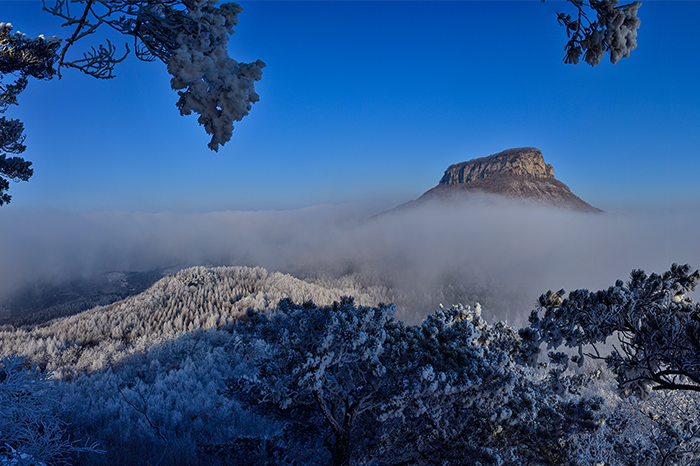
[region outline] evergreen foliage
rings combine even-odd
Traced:
[[[632,391],[645,398],[651,390],[670,389],[700,391],[700,308],[687,294],[694,290],[700,280],[700,271],[692,271],[690,266],[673,264],[670,270],[661,275],[655,274],[647,276],[643,270],[634,270],[627,284],[619,280],[610,288],[593,293],[583,289],[572,291],[565,299],[563,289],[555,293],[550,291],[539,298],[540,309],[531,312],[530,327],[522,332],[528,341],[530,354],[537,354],[540,342],[546,342],[551,349],[562,345],[579,350],[572,360],[581,364],[585,356],[604,360],[617,375],[620,388],[627,392]],[[616,340],[609,352],[601,355],[602,348],[609,338]],[[594,352],[584,354],[583,347],[591,344]]]
[[[58,57],[56,51],[60,45],[60,40],[53,38],[47,39],[42,36],[32,39],[21,33],[11,33],[13,26],[8,23],[0,23],[0,113],[4,113],[10,105],[17,105],[17,97],[26,87],[28,83],[28,77],[47,80],[52,78],[55,73],[53,66]],[[20,157],[7,157],[6,153],[15,154],[20,154],[25,151],[26,147],[23,143],[25,139],[23,123],[16,119],[8,119],[3,116],[0,120],[0,206],[10,202],[11,196],[6,193],[10,186],[9,180],[17,182],[26,181],[33,175],[32,163],[27,161]],[[17,78],[11,83],[3,83],[7,75],[12,75]]]
[[[592,66],[599,64],[607,51],[610,55],[610,61],[614,64],[618,62],[620,58],[628,58],[631,51],[637,47],[637,31],[641,23],[637,16],[638,10],[643,2],[635,1],[629,4],[618,5],[618,0],[569,0],[578,10],[576,18],[564,13],[558,13],[558,22],[566,28],[568,40],[565,48],[566,54],[563,61],[568,64],[578,64],[582,54],[585,62]],[[588,11],[595,13],[595,17],[592,21],[588,16]]]
[[[215,151],[231,139],[234,123],[243,119],[259,99],[253,84],[261,79],[265,62],[240,63],[229,56],[227,46],[229,35],[233,33],[242,9],[236,2],[217,6],[218,1],[201,0],[185,1],[81,0],[77,1],[57,0],[50,8],[43,0],[44,10],[64,20],[64,25],[73,28],[71,36],[66,40],[41,36],[32,39],[20,33],[11,34],[12,24],[0,22],[0,113],[4,113],[9,105],[17,104],[17,97],[27,86],[29,77],[48,80],[61,75],[61,67],[73,68],[98,79],[112,79],[115,66],[131,52],[127,44],[123,57],[116,56],[117,49],[110,41],[93,47],[80,58],[71,59],[67,52],[78,41],[108,27],[134,39],[134,54],[142,61],[163,61],[172,77],[170,86],[178,92],[179,99],[176,104],[182,115],[199,114],[198,121],[212,137],[208,147]],[[27,181],[34,174],[30,163],[19,157],[6,158],[4,152],[19,154],[26,150],[23,124],[19,120],[0,117],[0,206],[10,202],[9,181]],[[11,83],[2,82],[8,74],[17,78]]]
[[[137,58],[144,61],[161,61],[172,75],[171,86],[179,95],[177,106],[182,115],[199,114],[198,121],[212,137],[208,147],[215,152],[232,137],[233,124],[246,116],[259,97],[254,88],[255,82],[260,80],[265,63],[260,60],[252,63],[239,63],[228,55],[227,43],[238,22],[238,16],[243,10],[237,3],[227,3],[217,6],[218,0],[171,0],[154,2],[147,0],[82,0],[78,1],[56,0],[53,6],[47,7],[44,0],[44,10],[65,20],[65,24],[74,30],[61,50],[57,68],[60,75],[60,67],[71,67],[96,78],[107,79],[114,77],[113,70],[131,52],[127,44],[123,57],[116,56],[117,49],[110,41],[93,48],[79,59],[69,60],[66,54],[74,43],[95,33],[103,27],[108,27],[134,40],[133,51]]]
[[[0,387],[0,403],[5,460],[20,457],[55,465],[65,461],[88,466],[120,464],[198,465],[329,464],[376,465],[522,465],[695,466],[700,454],[697,392],[690,390],[655,390],[645,399],[621,396],[614,383],[615,374],[589,357],[576,371],[562,367],[569,355],[551,353],[557,363],[526,364],[540,335],[533,328],[520,332],[502,323],[488,324],[481,315],[480,306],[440,308],[418,325],[406,325],[394,319],[396,306],[372,302],[372,296],[360,293],[364,306],[342,296],[351,290],[313,284],[257,268],[230,267],[212,268],[196,267],[165,278],[139,296],[39,326],[13,329],[6,325],[0,337],[2,355],[22,351],[26,358],[6,357],[9,374],[31,382],[19,393],[15,382]],[[35,427],[32,415],[55,423],[61,444],[74,448],[52,458],[31,446],[16,426]],[[677,267],[661,281],[640,275],[634,290],[646,289],[650,298],[666,288],[683,303],[674,279],[689,286],[695,279],[687,268]],[[79,451],[72,439],[92,439],[105,455]],[[31,362],[56,370],[50,375]]]
[[[238,352],[248,354],[253,361],[254,371],[229,379],[227,394],[257,413],[285,424],[273,448],[268,449],[269,460],[289,457],[289,453],[325,445],[328,465],[369,464],[558,464],[565,459],[567,440],[573,433],[596,428],[595,411],[601,407],[598,398],[582,399],[564,391],[558,393],[551,377],[539,378],[518,365],[514,359],[519,343],[517,333],[502,325],[490,326],[481,318],[480,310],[456,306],[434,312],[419,326],[407,326],[393,320],[394,306],[362,307],[347,298],[330,306],[298,305],[286,300],[273,313],[248,313],[248,319],[236,328]],[[300,443],[298,432],[307,433]]]

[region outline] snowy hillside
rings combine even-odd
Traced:
[[[700,399],[692,392],[658,392],[645,399],[620,397],[611,371],[592,363],[576,371],[543,362],[533,368],[523,362],[524,336],[503,323],[488,324],[479,305],[439,307],[418,325],[407,325],[394,319],[398,309],[388,301],[388,288],[363,286],[350,275],[338,280],[305,280],[255,267],[193,267],[163,278],[138,296],[32,327],[1,327],[0,343],[0,440],[14,450],[4,453],[54,459],[46,464],[113,465],[329,465],[409,464],[418,465],[558,465],[655,466],[659,464],[694,466],[700,454]],[[31,447],[62,445],[64,456]],[[13,353],[25,357],[25,363],[9,356]]]
[[[43,369],[53,371],[58,378],[81,371],[97,371],[114,364],[128,355],[185,332],[200,329],[218,328],[243,316],[248,309],[259,310],[273,309],[281,299],[288,298],[300,303],[310,301],[320,305],[328,305],[344,296],[353,296],[358,304],[373,305],[387,300],[385,289],[378,287],[361,289],[359,285],[348,279],[313,283],[297,279],[289,275],[268,271],[262,268],[236,267],[194,267],[179,271],[176,275],[164,277],[142,293],[119,302],[95,308],[69,317],[56,319],[40,326],[17,329],[8,325],[0,327],[0,355],[16,354],[26,356]]]

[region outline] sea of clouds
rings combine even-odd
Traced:
[[[700,210],[680,208],[632,209],[627,213],[588,214],[513,202],[488,196],[457,204],[428,204],[371,218],[377,205],[326,205],[290,211],[229,211],[198,213],[142,213],[108,212],[81,214],[52,211],[4,211],[0,236],[0,300],[30,283],[54,283],[111,271],[141,271],[164,267],[183,267],[191,265],[236,265],[259,266],[305,278],[339,277],[350,274],[362,284],[387,286],[387,298],[398,303],[399,317],[414,324],[441,304],[450,305],[457,301],[480,301],[489,320],[506,319],[517,326],[523,324],[540,294],[548,290],[585,288],[595,290],[609,287],[618,279],[626,279],[632,269],[641,268],[649,272],[663,272],[674,262],[700,266],[700,242],[695,240]]]

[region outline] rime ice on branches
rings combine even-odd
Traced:
[[[179,94],[177,106],[182,115],[199,114],[198,121],[212,137],[208,147],[215,151],[231,139],[234,123],[246,116],[259,97],[254,88],[254,82],[260,80],[265,64],[259,60],[253,63],[240,63],[229,56],[227,46],[229,35],[233,33],[242,9],[237,3],[227,3],[217,6],[218,0],[170,1],[89,0],[77,2],[57,0],[52,7],[43,6],[45,10],[65,20],[64,26],[72,27],[74,31],[61,50],[58,65],[59,77],[61,67],[72,67],[97,78],[106,79],[112,78],[115,65],[125,59],[130,52],[129,44],[125,45],[125,54],[118,56],[116,47],[108,40],[84,54],[82,58],[73,60],[67,59],[67,52],[75,42],[96,32],[103,24],[125,35],[133,37],[133,52],[140,60],[149,61],[161,60],[172,76],[171,85]]]

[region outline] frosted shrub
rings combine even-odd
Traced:
[[[47,375],[27,363],[23,358],[15,356],[6,356],[0,362],[0,444],[3,448],[0,452],[0,464],[33,464],[37,466],[60,463],[70,454],[83,451],[96,451],[95,445],[83,448],[79,448],[68,440],[65,433],[67,425],[58,417],[64,409],[50,383]]]
[[[615,466],[635,465],[640,466],[697,466],[697,460],[700,456],[700,395],[694,392],[668,391],[653,392],[645,401],[635,397],[621,397],[612,383],[615,376],[608,369],[600,368],[595,379],[586,389],[604,397],[606,402],[601,414],[605,421],[598,430],[580,435],[572,444],[572,455],[581,465],[600,464]]]
[[[104,371],[83,373],[59,385],[62,402],[70,404],[80,404],[81,409],[72,411],[67,418],[69,432],[79,436],[89,435],[99,441],[107,454],[88,458],[81,465],[88,466],[123,464],[141,465],[147,462],[161,465],[207,465],[218,464],[205,449],[212,443],[225,443],[246,435],[264,436],[277,428],[252,413],[242,411],[238,404],[224,397],[219,393],[226,389],[225,380],[239,370],[238,365],[231,365],[232,356],[227,350],[233,337],[229,332],[212,330],[185,334],[176,339],[163,341],[135,354]]]

